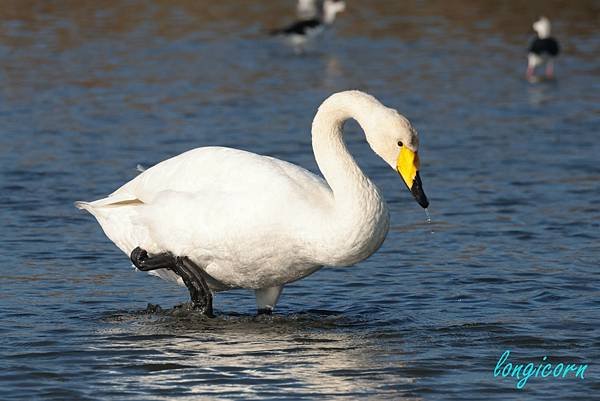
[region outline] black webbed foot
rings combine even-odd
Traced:
[[[131,253],[130,258],[132,262],[139,270],[143,271],[147,271],[165,268],[171,269],[175,267],[176,260],[174,256],[169,252],[158,254],[151,257],[148,255],[147,251],[137,246]]]
[[[206,282],[205,276],[205,272],[187,257],[176,257],[169,252],[149,256],[146,250],[136,247],[131,253],[130,258],[133,264],[141,271],[148,271],[165,268],[171,270],[181,277],[189,292],[192,302],[193,308],[198,311],[209,317],[214,317],[212,303],[212,294]]]

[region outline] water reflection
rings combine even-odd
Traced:
[[[528,84],[527,89],[528,101],[531,106],[542,106],[547,103],[552,101],[557,93],[558,87],[558,80],[543,80],[538,82],[532,82]]]
[[[415,383],[415,377],[403,377],[397,373],[404,367],[400,355],[390,359],[383,350],[369,339],[366,322],[347,317],[341,314],[326,311],[267,317],[232,315],[209,319],[183,309],[161,310],[156,312],[152,306],[149,311],[112,314],[102,319],[110,325],[97,332],[103,341],[93,349],[102,351],[103,357],[95,363],[110,363],[117,371],[126,370],[132,374],[115,378],[116,382],[126,386],[133,382],[138,382],[149,390],[172,388],[177,391],[183,389],[197,395],[222,394],[229,391],[248,396],[257,396],[269,393],[275,384],[281,389],[289,388],[298,394],[371,394],[378,383],[393,383],[398,387]],[[130,355],[126,360],[119,362],[121,354]],[[396,389],[390,392],[398,400],[399,393]],[[379,388],[380,394],[386,394],[385,389]]]

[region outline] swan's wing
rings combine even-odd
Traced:
[[[263,192],[269,188],[275,197],[277,192],[288,191],[287,196],[298,201],[300,197],[310,202],[321,201],[331,195],[331,190],[323,179],[296,165],[277,159],[235,149],[220,147],[205,147],[191,150],[162,162],[146,170],[114,192],[109,198],[122,199],[134,198],[148,204],[162,191],[176,191],[189,194],[214,192],[223,193],[252,194],[258,192]]]
[[[327,210],[332,203],[331,189],[321,178],[298,166],[276,159],[229,148],[212,147],[194,149],[149,168],[106,198],[91,203],[81,202],[76,206],[87,210],[95,216],[109,238],[127,254],[138,245],[152,253],[166,250],[183,255],[194,256],[198,263],[204,264],[225,255],[229,258],[247,261],[251,253],[257,260],[267,255],[256,254],[255,249],[264,249],[264,241],[282,244],[282,256],[285,246],[294,247],[289,238],[302,239],[302,230],[320,223],[319,210]]]

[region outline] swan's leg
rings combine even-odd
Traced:
[[[132,252],[130,256],[131,261],[140,271],[147,271],[165,268],[173,271],[181,277],[190,294],[192,302],[194,308],[209,317],[214,317],[212,305],[212,294],[203,275],[204,271],[186,257],[176,257],[169,252],[159,254],[151,256],[142,248],[136,247]]]
[[[283,286],[275,286],[273,287],[264,288],[255,290],[257,309],[258,314],[271,314],[280,296]]]
[[[192,302],[194,308],[209,317],[214,317],[213,310],[212,294],[204,276],[204,271],[187,257],[177,257],[174,272],[181,276],[181,277],[189,291]]]
[[[148,255],[147,251],[137,246],[131,253],[130,258],[135,267],[142,271],[147,271],[159,269],[163,268],[167,268],[171,269],[175,267],[176,259],[171,253],[167,252],[151,256]]]

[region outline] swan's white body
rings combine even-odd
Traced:
[[[363,128],[373,149],[394,167],[399,149],[386,150],[398,137],[415,152],[417,145],[416,134],[408,121],[391,109],[385,107],[372,97],[355,90],[333,95],[322,104],[313,123],[313,148],[317,162],[327,181],[296,165],[277,159],[230,148],[216,147],[197,148],[162,162],[146,170],[106,198],[91,202],[78,202],[77,206],[94,215],[109,238],[127,255],[138,246],[153,254],[168,251],[176,255],[187,256],[213,278],[208,283],[213,292],[239,287],[257,290],[258,307],[274,307],[283,285],[306,276],[325,265],[351,265],[365,259],[377,250],[385,239],[389,225],[388,209],[378,189],[363,173],[347,150],[342,138],[342,123],[353,116]],[[151,272],[165,279],[182,282],[171,270],[162,269]],[[381,134],[381,130],[396,130],[393,135]]]

